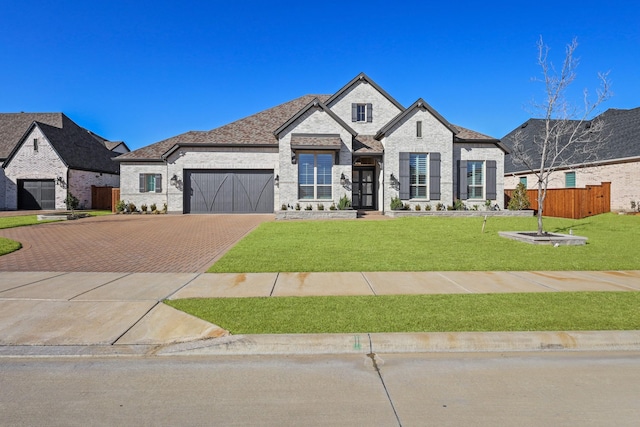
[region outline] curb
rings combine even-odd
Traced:
[[[238,335],[163,345],[106,345],[84,346],[0,346],[0,358],[7,357],[45,358],[52,357],[100,357],[201,356],[304,355],[357,354],[361,355],[399,353],[524,352],[572,351],[640,351],[640,330],[625,331],[522,332],[472,332],[335,334],[294,334]]]
[[[410,353],[447,352],[469,352],[542,351],[558,350],[567,351],[640,351],[640,330],[636,331],[587,331],[565,332],[471,332],[449,333],[383,333],[361,334],[307,334],[285,335],[243,335],[231,336],[210,340],[169,345],[157,350],[155,354],[164,356],[171,355],[308,355],[333,354]]]

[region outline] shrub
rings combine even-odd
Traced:
[[[150,205],[150,208],[151,212],[155,212],[157,211],[157,207],[155,203],[154,203]]]
[[[426,204],[425,207],[425,211],[431,211],[431,206],[430,204]]]
[[[317,210],[319,211],[323,211],[324,209],[324,205],[322,204],[318,204],[317,206]]]
[[[296,203],[295,208],[295,210],[299,211],[300,209],[301,211],[301,207],[299,203]]]
[[[135,204],[131,202],[129,202],[127,206],[128,211],[133,213],[137,211],[137,208]]]
[[[466,207],[465,206],[464,202],[459,199],[456,199],[453,206],[453,210],[465,210]]]
[[[338,203],[338,208],[339,210],[343,210],[350,209],[351,207],[351,202],[350,198],[346,195],[343,195],[340,199]]]
[[[162,212],[166,214],[168,209],[167,203],[164,203],[163,206]]]
[[[116,207],[116,212],[122,212],[125,210],[126,206],[126,204],[124,200],[119,200],[116,204],[115,209]]]
[[[284,211],[288,210],[287,209],[287,205],[286,204],[282,204],[281,206],[281,210]]]
[[[66,198],[65,201],[67,209],[71,210],[72,211],[78,208],[79,204],[79,199],[72,194],[68,193]]]
[[[419,204],[415,206],[415,210],[418,211],[422,210],[421,209],[421,207]]]
[[[401,210],[404,208],[404,204],[402,202],[399,197],[395,196],[397,197],[392,198],[391,201],[390,206],[392,210]]]
[[[507,206],[507,210],[522,210],[530,208],[530,202],[528,198],[526,187],[523,183],[518,183],[511,197]]]
[[[329,208],[329,210],[334,211],[338,208],[336,206],[335,203],[332,203]]]
[[[446,206],[443,203],[439,202],[438,202],[436,206],[436,210],[438,211],[442,211],[446,210]]]
[[[305,210],[310,211],[312,210],[312,206],[311,204],[307,204],[307,207],[306,205]]]
[[[142,212],[145,212],[146,214],[148,207],[146,204],[142,204],[141,207]]]

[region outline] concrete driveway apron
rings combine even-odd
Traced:
[[[273,220],[273,215],[113,215],[0,230],[0,236],[21,242],[24,248],[0,258],[0,271],[54,271],[77,272],[182,272],[196,273],[203,272],[239,240],[262,222]]]

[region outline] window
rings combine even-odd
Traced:
[[[139,190],[142,194],[142,192],[155,192],[157,193],[162,192],[162,174],[139,174]]]
[[[334,154],[316,153],[300,153],[298,156],[298,171],[299,199],[314,199],[323,200],[332,198],[332,170]]]
[[[524,177],[520,177],[519,182],[525,186],[526,189],[527,187],[527,178],[526,176]]]
[[[372,122],[372,112],[373,108],[371,103],[352,103],[352,122]]]
[[[410,199],[427,199],[427,154],[416,154],[412,153],[409,157],[410,189]]]
[[[33,141],[33,146],[34,152],[38,152],[39,147],[38,143],[38,139],[36,138],[34,138]]]
[[[575,188],[576,186],[576,177],[575,172],[566,172],[565,175],[565,187],[568,188]]]
[[[421,138],[422,138],[422,121],[417,121],[416,124],[416,137]]]
[[[480,161],[467,161],[467,195],[468,199],[484,199],[484,162]]]

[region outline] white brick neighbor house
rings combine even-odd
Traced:
[[[421,98],[406,109],[362,72],[333,95],[307,95],[209,131],[191,131],[150,145],[118,157],[121,169],[121,200],[139,205],[155,204],[160,208],[166,203],[168,212],[192,213],[255,212],[272,213],[283,208],[292,209],[297,205],[317,210],[321,204],[327,209],[345,195],[350,199],[354,208],[384,212],[390,209],[391,200],[396,197],[412,207],[430,205],[434,210],[438,203],[451,206],[458,197],[468,205],[483,204],[487,199],[502,207],[505,147],[497,139],[451,124]]]
[[[111,159],[121,153],[130,151],[123,142],[111,142],[79,126],[62,113],[1,113],[0,119],[0,210],[33,209],[66,209],[66,198],[69,193],[78,198],[81,207],[91,207],[91,185],[119,187],[119,164]]]
[[[549,179],[548,188],[583,188],[588,185],[598,185],[604,182],[611,182],[611,203],[610,207],[611,211],[630,210],[632,200],[637,205],[640,199],[640,108],[633,109],[609,109],[592,120],[604,121],[603,135],[605,139],[603,147],[593,158],[588,160],[577,157],[574,161],[551,174]],[[505,162],[505,188],[514,189],[518,183],[522,182],[530,189],[537,189],[537,180],[533,174],[523,166],[514,164],[512,157],[507,155]],[[506,135],[502,140],[507,147],[512,147],[514,135],[519,132],[527,148],[533,149],[533,139],[540,134],[544,121],[540,119],[530,119]]]

